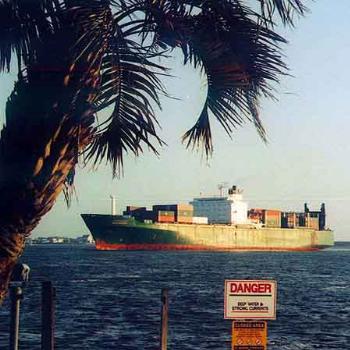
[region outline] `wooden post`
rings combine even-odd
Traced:
[[[19,334],[19,324],[20,304],[20,300],[21,302],[23,292],[21,287],[15,286],[14,287],[10,287],[10,291],[11,313],[10,318],[11,316],[10,323],[10,335],[9,350],[18,350]]]
[[[166,350],[167,348],[167,343],[168,323],[168,290],[166,289],[162,289],[161,296],[161,319],[160,340],[160,350]]]
[[[50,281],[46,281],[42,283],[42,315],[41,322],[42,320],[41,331],[42,331],[41,338],[41,350],[54,350],[54,335],[55,313],[55,289]]]

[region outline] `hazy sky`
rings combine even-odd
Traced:
[[[131,155],[126,156],[123,178],[113,180],[110,166],[101,165],[96,172],[90,168],[78,169],[75,183],[78,197],[70,209],[66,208],[61,196],[56,205],[35,230],[34,235],[58,235],[74,236],[89,233],[80,217],[79,213],[110,213],[109,195],[113,193],[117,198],[118,211],[122,211],[126,204],[149,205],[156,203],[185,202],[200,194],[218,194],[217,184],[224,182],[242,187],[250,207],[278,208],[288,210],[302,210],[304,201],[310,203],[311,208],[318,209],[322,201],[326,203],[328,225],[335,230],[336,240],[350,240],[350,173],[349,108],[350,94],[348,84],[350,80],[350,69],[348,63],[350,55],[350,44],[347,39],[350,32],[350,4],[347,0],[329,0],[318,0],[309,4],[311,13],[299,21],[295,29],[286,31],[289,42],[285,49],[286,59],[294,77],[285,77],[278,89],[278,102],[263,100],[261,113],[270,141],[268,145],[264,145],[251,125],[237,129],[232,140],[228,138],[218,124],[212,119],[214,142],[214,155],[208,162],[197,153],[186,150],[180,139],[182,134],[193,125],[201,109],[206,90],[201,75],[190,67],[183,67],[179,55],[168,61],[176,78],[167,79],[165,83],[170,93],[182,101],[163,99],[163,111],[158,114],[162,129],[160,133],[169,146],[162,149],[158,158],[147,151],[138,159]],[[15,76],[10,74],[2,74],[0,85],[0,113],[3,121],[5,101],[12,89]]]

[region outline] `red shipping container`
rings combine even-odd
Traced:
[[[157,221],[161,223],[172,223],[176,220],[175,219],[174,215],[170,216],[158,215]]]
[[[281,216],[281,211],[277,210],[273,210],[267,209],[269,210],[264,210],[265,215],[268,217],[277,217]]]

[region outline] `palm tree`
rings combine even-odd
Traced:
[[[230,136],[235,127],[248,120],[254,123],[263,140],[267,138],[259,116],[259,101],[262,96],[272,97],[272,87],[287,70],[281,56],[281,45],[287,41],[275,31],[275,22],[279,17],[285,25],[293,25],[293,16],[302,14],[306,11],[302,0],[256,0],[256,9],[249,8],[244,0],[0,0],[0,71],[8,71],[17,66],[18,78],[6,107],[6,121],[1,133],[0,148],[0,302],[4,299],[12,268],[23,251],[26,238],[44,215],[51,209],[62,189],[69,201],[69,191],[74,179],[74,168],[80,156],[97,164],[105,158],[112,163],[113,175],[118,174],[123,163],[123,156],[127,151],[139,155],[146,147],[156,153],[163,142],[158,134],[155,108],[160,107],[159,95],[166,94],[161,82],[162,75],[168,74],[165,66],[156,63],[155,58],[162,57],[162,63],[175,48],[182,53],[184,63],[201,70],[207,81],[208,89],[206,101],[196,123],[182,138],[187,147],[202,147],[208,157],[213,151],[210,118],[215,117]],[[107,118],[99,119],[96,114],[104,108],[109,114]]]

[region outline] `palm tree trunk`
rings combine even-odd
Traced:
[[[25,76],[19,76],[19,80],[7,104],[6,113],[6,124],[1,132],[0,149],[0,305],[4,299],[13,267],[24,250],[25,239],[38,224],[40,220],[53,206],[64,186],[67,176],[77,163],[79,153],[90,143],[93,132],[94,115],[93,106],[100,80],[100,71],[101,61],[109,38],[111,14],[109,8],[99,8],[101,21],[100,25],[94,27],[101,41],[97,52],[88,52],[77,60],[72,57],[72,48],[77,39],[82,37],[82,31],[91,29],[85,25],[90,11],[96,15],[96,8],[84,9],[83,15],[66,19],[67,27],[62,29],[55,37],[49,36],[38,52],[38,58],[36,63],[27,68]],[[86,22],[84,26],[79,26],[79,19]]]
[[[18,258],[22,254],[24,247],[24,243],[25,239],[23,235],[12,233],[14,234],[6,233],[7,234],[2,233],[0,236],[0,302],[4,299],[8,285],[9,280],[12,270],[16,263]]]
[[[77,160],[77,146],[81,151],[89,141],[89,127],[85,128],[85,132],[81,131],[81,126],[75,126],[67,121],[58,127],[50,140],[41,146],[45,151],[30,162],[26,161],[14,164],[7,164],[1,159],[1,166],[2,172],[0,190],[0,210],[1,214],[0,223],[0,302],[4,299],[12,269],[24,249],[25,239],[37,225],[42,217],[52,208],[58,196],[61,192],[68,174],[75,167]],[[2,136],[1,146],[6,146],[7,137]],[[31,158],[30,149],[27,156]],[[76,145],[79,138],[79,146]]]

